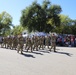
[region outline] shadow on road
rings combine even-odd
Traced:
[[[39,50],[39,52],[48,53],[50,53],[49,50]]]
[[[64,54],[71,57],[73,54],[65,52],[57,52],[57,51],[54,53]]]
[[[38,52],[31,52],[35,54],[44,55],[42,53]]]
[[[42,55],[44,55],[38,51],[32,51],[34,52],[27,51],[29,52],[25,51],[23,52],[32,53]]]
[[[26,57],[30,57],[35,58],[33,55],[29,54],[23,54],[25,53],[21,54]]]

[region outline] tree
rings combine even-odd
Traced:
[[[24,29],[21,25],[18,25],[14,26],[14,27],[11,31],[12,36],[13,35],[16,35],[21,34]]]
[[[61,22],[59,27],[57,27],[55,31],[58,33],[61,33],[64,34],[62,33],[67,34],[71,34],[72,32],[71,27],[73,22],[72,19],[71,20],[68,16],[60,14],[60,16],[59,14]]]
[[[52,28],[54,28],[54,26],[59,26],[60,22],[60,20],[58,14],[60,14],[61,10],[61,7],[58,5],[53,5],[55,6],[51,5],[51,4],[48,0],[44,0],[42,4],[43,5],[38,4],[36,1],[32,3],[33,4],[23,10],[22,13],[22,15],[20,19],[20,22],[23,27],[27,27],[30,32],[33,31],[42,31],[47,32],[51,31]],[[51,18],[51,23],[48,23],[48,22]]]
[[[53,25],[55,26],[59,26],[60,24],[60,20],[61,22],[60,17],[59,15],[62,10],[60,6],[58,5],[51,5],[50,10],[50,17],[52,18],[50,18]]]
[[[72,34],[76,35],[76,20],[73,20],[72,27],[71,25]]]
[[[6,31],[8,31],[12,25],[12,19],[11,15],[10,15],[6,12],[5,11],[1,13],[0,16],[0,34],[4,35]]]

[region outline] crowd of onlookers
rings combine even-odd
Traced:
[[[76,47],[76,35],[64,35],[60,34],[62,35],[58,35],[56,42],[57,46],[61,46],[72,47]]]

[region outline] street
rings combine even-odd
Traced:
[[[32,54],[29,50],[29,52],[24,51],[23,54],[23,55],[19,53],[18,54],[16,50],[12,50],[3,48],[0,48],[0,75],[76,75],[76,48],[66,47],[58,47],[56,48],[57,52],[53,52],[53,49],[50,53],[50,51],[45,49],[46,50],[33,51]]]

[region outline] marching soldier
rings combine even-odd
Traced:
[[[7,37],[4,37],[3,40],[3,47],[5,47],[6,49],[7,41]]]
[[[13,37],[11,35],[9,38],[9,48],[12,49],[12,47]]]
[[[32,53],[32,42],[30,36],[28,39],[28,46],[27,53],[30,48]]]
[[[27,49],[28,45],[28,37],[29,39],[28,35],[25,39],[25,49]]]
[[[14,49],[16,50],[18,44],[18,40],[17,35],[13,37],[13,43],[12,41],[13,45],[12,43],[12,49],[16,48]]]
[[[32,47],[34,51],[35,48],[35,36],[33,34],[32,41]]]
[[[47,45],[48,50],[49,48],[49,43],[50,39],[49,36],[45,36],[45,48]]]
[[[51,47],[50,52],[52,48],[54,48],[54,52],[56,52],[56,37],[54,33],[52,33],[51,36]]]
[[[22,35],[22,33],[18,38],[18,43],[17,52],[19,53],[20,50],[21,52],[22,55],[23,53],[23,49],[24,43],[24,39]]]
[[[34,41],[35,39],[34,46],[34,50],[36,47],[36,51],[38,51],[38,36],[35,36],[35,37]]]
[[[10,45],[10,36],[7,36],[7,47],[6,48],[8,49]]]
[[[39,49],[41,48],[44,49],[44,37],[42,36],[40,36],[39,41],[39,46],[40,44]]]

